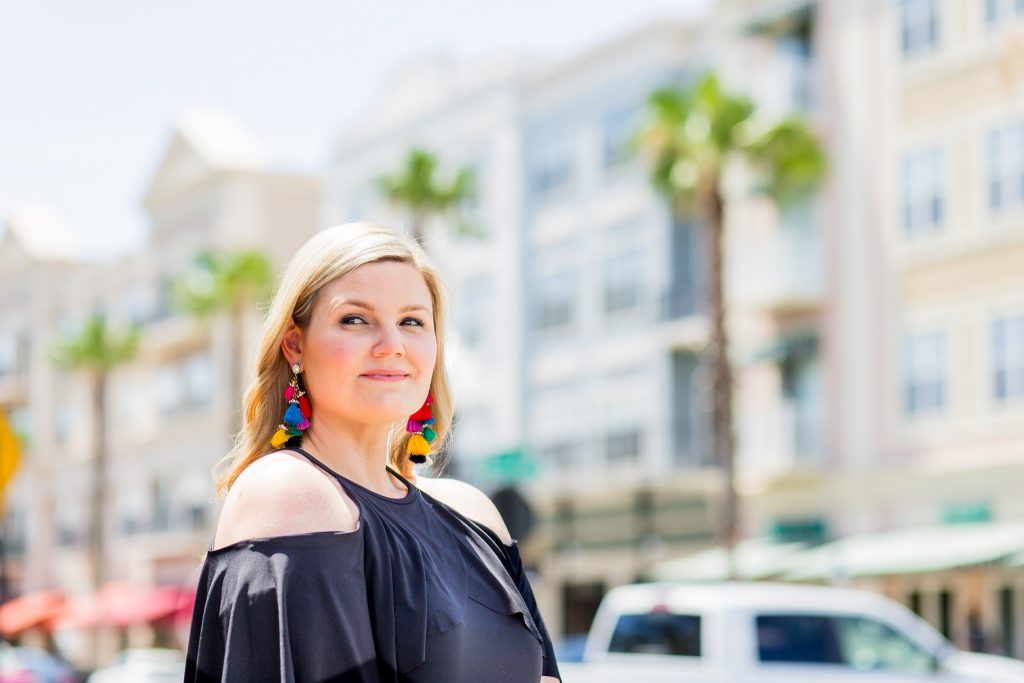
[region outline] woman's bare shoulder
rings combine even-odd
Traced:
[[[358,524],[358,509],[333,478],[299,455],[288,451],[277,451],[260,457],[247,466],[239,475],[226,496],[215,536],[215,549],[244,540],[323,531],[353,531]]]
[[[424,492],[451,507],[463,515],[489,528],[507,545],[512,544],[511,536],[497,508],[487,495],[473,485],[455,479],[445,478],[433,478],[418,476],[415,483]]]

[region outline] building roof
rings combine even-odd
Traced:
[[[49,206],[36,204],[26,204],[15,208],[5,219],[5,229],[0,238],[0,247],[8,240],[14,240],[33,259],[43,261],[73,261],[81,259],[81,246],[79,238],[56,210]]]
[[[211,168],[267,169],[269,156],[264,146],[240,119],[221,110],[209,108],[192,107],[183,111],[174,125],[174,129]]]
[[[154,201],[161,197],[172,196],[186,188],[194,186],[219,171],[267,171],[269,166],[269,156],[263,145],[241,120],[228,113],[217,109],[193,107],[182,111],[173,126],[173,135],[160,160],[144,196],[144,205],[151,208]]]
[[[420,56],[393,71],[372,103],[339,137],[336,144],[336,154],[344,154],[351,146],[361,144],[369,137],[395,129],[414,121],[420,121],[449,106],[455,101],[499,84],[514,81],[539,68],[540,60],[533,55],[508,55],[482,60],[457,61],[447,54],[436,53]]]

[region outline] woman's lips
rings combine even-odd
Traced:
[[[401,381],[407,378],[409,375],[401,374],[386,374],[369,373],[361,375],[361,377],[374,381],[393,382]]]

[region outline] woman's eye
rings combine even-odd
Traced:
[[[342,318],[340,322],[344,325],[363,325],[368,324],[363,317],[355,315],[349,315]],[[406,325],[411,323],[415,326],[423,327],[425,324],[421,319],[413,317],[409,317],[402,320],[401,324]]]

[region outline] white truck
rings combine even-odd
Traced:
[[[559,662],[564,683],[926,683],[1024,683],[1024,662],[1012,658],[959,651],[935,629],[898,603],[870,592],[834,587],[761,583],[682,584],[656,583],[624,586],[613,589],[604,597],[586,641],[582,663]]]

